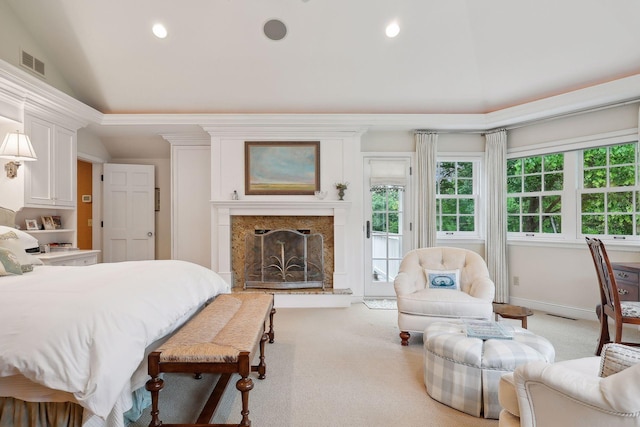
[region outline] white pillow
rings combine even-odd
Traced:
[[[436,270],[424,269],[427,283],[429,288],[434,289],[441,289],[460,290],[460,286],[459,281],[460,271],[459,269],[453,270]]]
[[[22,242],[18,239],[14,238],[0,238],[0,248],[4,248],[10,251],[14,254],[21,266],[23,266],[23,272],[31,271],[32,267],[31,256],[27,254],[22,246]],[[6,233],[0,236],[6,236],[11,233]]]
[[[14,232],[21,243],[24,250],[32,249],[35,248],[39,248],[39,243],[37,239],[29,234],[21,230],[6,226],[0,226],[0,235],[9,232]]]

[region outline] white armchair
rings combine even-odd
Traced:
[[[534,362],[519,367],[512,373],[503,375],[499,387],[499,400],[503,408],[499,420],[499,427],[571,427],[600,426],[605,427],[628,426],[640,426],[640,363],[640,350],[619,344],[607,344],[603,350],[601,357],[591,357],[554,363]]]
[[[417,248],[407,253],[403,259],[394,283],[398,308],[398,322],[402,345],[408,345],[411,332],[423,332],[430,323],[451,319],[490,319],[493,311],[492,303],[495,293],[495,285],[491,279],[484,259],[477,253],[466,249],[447,247]],[[436,271],[459,271],[459,290],[433,288],[429,286],[425,270]]]

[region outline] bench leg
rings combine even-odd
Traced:
[[[268,334],[264,333],[261,339],[260,344],[260,352],[259,359],[260,361],[258,367],[259,379],[264,379],[266,378],[266,374],[265,351],[265,344],[268,338]]]
[[[273,307],[270,313],[270,320],[269,339],[269,343],[274,343],[274,335],[275,337],[273,324],[274,322],[274,316],[276,312],[276,309],[274,308]]]
[[[164,381],[160,378],[155,376],[148,380],[145,386],[146,390],[151,392],[152,405],[150,414],[152,418],[150,422],[149,427],[158,427],[162,425],[162,423],[159,419],[159,412],[158,405],[159,391],[164,387]]]

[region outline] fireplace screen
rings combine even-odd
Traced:
[[[305,234],[295,230],[280,229],[246,236],[245,271],[245,288],[286,289],[324,288],[323,245],[323,238],[321,234]]]

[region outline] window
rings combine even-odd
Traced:
[[[537,233],[550,234],[558,234],[562,232],[562,195],[564,187],[564,153],[552,154],[511,159],[507,160],[507,232],[533,234]]]
[[[637,142],[600,147],[582,150],[582,167],[581,182],[579,194],[580,208],[580,230],[583,235],[596,235],[613,236],[617,239],[640,235],[640,206],[638,180],[638,165]]]
[[[603,240],[630,241],[640,241],[640,198],[638,138],[636,129],[630,129],[556,142],[547,142],[538,149],[523,151],[519,155],[511,154],[507,162],[507,215],[509,238],[572,240],[582,243],[585,236],[597,236]],[[563,152],[556,152],[563,145],[568,148]]]
[[[480,237],[478,214],[480,210],[478,205],[479,201],[478,195],[479,191],[479,161],[437,161],[436,194],[436,226],[438,233],[438,237]]]

